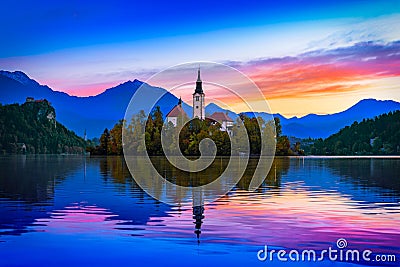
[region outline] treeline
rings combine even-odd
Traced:
[[[311,145],[305,149],[307,154],[318,155],[400,155],[400,111],[386,113],[371,119],[364,119],[361,123],[355,122],[350,126],[347,126],[324,140],[323,139],[311,140],[304,140],[306,144],[308,141]]]
[[[239,125],[244,125],[246,131],[245,135],[249,136],[250,155],[259,155],[262,149],[261,142],[262,135],[269,136],[276,136],[276,155],[291,155],[302,154],[299,145],[297,151],[292,150],[289,140],[286,136],[282,136],[282,132],[279,118],[275,118],[275,122],[269,121],[264,121],[260,118],[251,118],[241,113],[239,119],[242,123],[236,121],[233,126],[230,139],[228,132],[220,130],[220,125],[211,120],[194,120],[184,125],[179,125],[179,118],[178,125],[184,127],[178,132],[179,127],[175,127],[170,123],[166,125],[165,131],[168,145],[165,152],[172,154],[179,148],[182,154],[186,156],[200,156],[199,145],[204,138],[209,138],[216,144],[217,150],[217,155],[223,156],[244,153],[246,145],[242,143],[247,140],[242,130],[241,132]],[[122,142],[122,134],[124,130],[125,141],[125,145],[128,151],[133,151],[137,154],[143,154],[146,150],[149,155],[164,155],[161,142],[162,129],[164,122],[163,115],[159,107],[156,107],[148,117],[143,111],[134,116],[129,123],[121,120],[110,130],[105,129],[100,138],[100,144],[95,147],[88,148],[89,152],[94,155],[120,155],[123,153]],[[266,138],[270,143],[266,147],[273,147],[275,142],[270,138]],[[141,142],[144,132],[145,145]]]
[[[74,133],[55,120],[55,109],[45,100],[37,102],[28,102],[21,105],[17,104],[5,105],[0,105],[0,152],[3,154],[9,153],[13,154],[22,153],[36,154],[71,153],[84,153],[85,141]]]

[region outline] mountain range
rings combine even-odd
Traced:
[[[27,97],[32,97],[36,99],[46,99],[51,102],[57,113],[56,116],[57,120],[73,131],[82,136],[86,129],[89,138],[99,137],[105,128],[112,128],[115,123],[124,117],[125,111],[133,95],[140,86],[144,86],[149,96],[165,93],[158,103],[164,115],[168,113],[174,105],[178,103],[178,98],[161,87],[155,87],[138,80],[128,81],[117,86],[106,90],[96,96],[82,97],[71,96],[63,92],[55,91],[45,85],[41,85],[34,80],[29,78],[25,73],[18,71],[13,72],[5,71],[0,71],[0,104],[24,103]],[[400,109],[400,103],[390,100],[365,99],[346,110],[341,112],[327,115],[310,114],[303,117],[286,118],[280,114],[272,114],[281,120],[283,134],[300,138],[325,138],[355,121],[361,121],[365,118],[372,118],[381,114]],[[238,114],[224,109],[213,103],[206,105],[206,113],[211,114],[215,112],[227,112],[232,119],[236,119]],[[188,115],[192,114],[191,106],[183,102],[183,108]],[[140,103],[134,103],[135,110],[143,109],[145,99]],[[268,114],[261,112],[247,115],[266,118]]]

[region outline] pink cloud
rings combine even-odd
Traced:
[[[353,91],[363,89],[363,81],[368,80],[400,76],[400,43],[393,43],[386,45],[379,45],[372,43],[365,43],[350,47],[327,51],[317,51],[310,53],[300,55],[297,57],[289,57],[278,59],[267,59],[248,62],[240,67],[242,71],[249,75],[261,89],[268,98],[297,97],[326,95]]]

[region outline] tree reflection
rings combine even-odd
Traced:
[[[281,177],[288,172],[290,165],[290,159],[283,157],[275,157],[272,164],[271,168],[268,174],[266,175],[264,180],[260,187],[255,191],[260,192],[266,192],[270,188],[279,188],[281,184]],[[248,189],[250,183],[258,164],[262,164],[262,159],[258,158],[250,158],[249,163],[243,176],[240,180],[237,186],[240,189],[244,189],[244,190]]]
[[[125,159],[121,156],[108,156],[104,157],[100,157],[99,163],[100,171],[100,172],[104,179],[111,177],[115,183],[122,184],[126,184],[127,180],[131,181],[132,176],[131,176],[128,168],[126,164]]]
[[[324,162],[326,166],[333,170],[341,178],[349,181],[358,187],[365,189],[375,186],[396,191],[398,195],[400,191],[400,181],[399,177],[400,169],[399,159],[381,158],[361,158],[353,159],[348,158],[344,159],[326,159]]]
[[[65,160],[65,156],[45,155],[18,155],[20,156],[5,157],[0,160],[0,167],[2,174],[0,181],[0,196],[15,200],[20,200],[32,203],[38,203],[48,201],[54,197],[54,189],[57,184],[64,180],[67,175],[75,171],[83,165],[85,158],[80,156],[67,156],[69,160]]]

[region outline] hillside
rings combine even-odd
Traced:
[[[39,153],[43,154],[64,153],[83,153],[85,144],[85,141],[74,133],[56,121],[56,114],[55,110],[48,101],[44,100],[23,103],[22,105],[17,104],[5,105],[0,105],[0,153],[27,153],[32,154]]]
[[[346,126],[337,133],[332,135],[324,140],[320,139],[315,141],[314,145],[311,145],[309,153],[316,155],[372,155],[400,155],[400,111],[386,113],[371,119],[365,119],[359,123],[355,122],[350,126]]]

